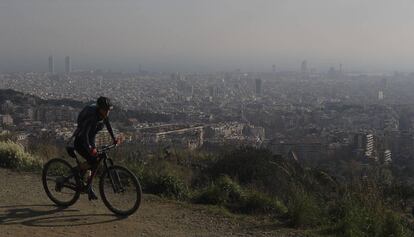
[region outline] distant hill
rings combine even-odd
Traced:
[[[0,104],[4,103],[7,100],[11,101],[14,104],[19,105],[17,106],[30,105],[34,106],[39,105],[43,105],[60,106],[62,105],[74,107],[75,108],[82,107],[87,104],[84,102],[69,99],[49,100],[45,100],[33,95],[26,94],[10,89],[4,89],[0,90]]]
[[[59,106],[68,106],[81,110],[85,106],[89,104],[94,103],[94,101],[87,102],[69,99],[59,99],[45,100],[33,95],[26,94],[10,89],[0,89],[0,104],[3,104],[7,100],[11,101],[14,105],[22,106],[27,105],[35,107],[40,105]],[[148,111],[126,110],[118,106],[114,106],[114,108],[110,115],[111,120],[121,122],[127,123],[128,118],[135,118],[141,122],[168,122],[172,119],[170,115],[155,113]]]
[[[37,97],[19,92],[10,89],[6,89],[4,90],[0,90],[0,104],[2,104],[6,101],[8,100],[12,102],[14,104],[20,105],[25,103],[28,104],[35,105],[39,103],[40,103],[41,99]]]

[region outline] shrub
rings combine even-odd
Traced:
[[[189,191],[186,185],[182,181],[177,178],[173,176],[168,175],[152,176],[148,176],[144,175],[143,182],[144,190],[148,192],[166,197],[174,198],[180,200],[184,200],[188,198]]]
[[[409,235],[409,230],[403,225],[403,221],[401,217],[397,214],[390,211],[388,211],[385,216],[385,222],[383,226],[383,230],[382,236],[389,236],[400,237],[407,236],[411,236],[413,235]]]
[[[241,184],[260,183],[266,183],[270,177],[274,177],[275,169],[270,165],[269,161],[272,161],[274,158],[272,153],[268,150],[264,149],[260,149],[252,147],[242,147],[231,152],[226,154],[211,167],[210,172],[214,177],[218,177],[221,175],[227,175],[235,179],[239,180]]]
[[[197,203],[205,204],[222,205],[234,203],[240,200],[243,195],[242,189],[236,182],[232,181],[230,177],[226,176],[220,176],[216,181],[206,188],[200,192],[195,196],[194,201]]]
[[[150,193],[170,198],[181,200],[186,200],[189,196],[188,182],[190,183],[192,175],[192,170],[189,168],[180,166],[168,161],[157,159],[153,157],[146,157],[146,159],[137,159],[131,157],[122,159],[122,164],[129,168],[133,172],[134,172],[140,181],[144,192]],[[128,157],[128,154],[117,154],[124,157]]]
[[[341,230],[340,232],[345,236],[349,237],[358,236],[379,236],[381,228],[380,224],[382,217],[378,215],[382,214],[377,208],[373,208],[366,206],[359,200],[352,197],[347,197],[342,205],[342,209],[343,215],[341,221],[340,219]]]
[[[37,159],[30,154],[24,151],[24,148],[20,145],[9,141],[5,142],[0,142],[0,167],[9,168],[20,170],[29,171],[40,170],[42,166],[41,161]]]
[[[236,211],[247,214],[266,214],[283,215],[287,213],[287,207],[279,200],[262,193],[254,191],[250,191],[241,200],[237,207]]]
[[[245,190],[236,182],[227,176],[221,176],[216,181],[196,195],[194,199],[195,203],[218,205],[223,206],[234,212],[249,214],[282,214],[286,213],[287,209],[280,201],[265,194],[255,191],[249,191]]]
[[[295,227],[315,226],[323,222],[326,218],[326,217],[317,202],[315,198],[311,194],[307,192],[302,188],[294,187],[290,193],[290,197],[287,202],[288,202],[288,215],[290,219],[290,224]]]
[[[125,164],[127,167],[129,169],[139,178],[141,182],[143,181],[142,178],[143,178],[144,170],[144,166],[140,164],[137,162],[130,162]]]
[[[404,226],[402,218],[397,214],[387,209],[381,199],[372,195],[372,191],[366,190],[367,193],[351,192],[346,194],[342,201],[341,210],[342,208],[342,215],[339,222],[340,223],[339,234],[346,237],[363,236],[376,236],[385,237],[392,236],[397,237],[412,236],[412,232]]]
[[[226,201],[222,194],[223,194],[222,190],[219,189],[221,188],[216,187],[218,186],[213,184],[208,187],[198,192],[193,199],[195,203],[202,204],[222,205]]]
[[[225,195],[226,202],[229,203],[235,202],[240,200],[241,199],[243,195],[243,191],[239,184],[231,179],[229,176],[222,176],[218,178],[216,182],[218,187],[222,190]]]

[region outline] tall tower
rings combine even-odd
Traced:
[[[49,66],[49,73],[53,73],[52,74],[54,73],[54,61],[53,56],[49,56],[48,60]]]
[[[380,83],[379,89],[378,92],[378,100],[384,100],[385,94],[385,92],[387,88],[387,79],[385,78],[383,78]]]
[[[262,93],[262,80],[259,78],[255,80],[256,88],[256,95],[261,95]]]
[[[272,66],[272,71],[274,75],[276,72],[276,66],[274,63]]]
[[[307,66],[307,62],[305,59],[303,62],[302,60],[301,67],[301,73],[305,75],[306,75],[308,71]]]
[[[71,61],[69,56],[66,56],[65,59],[65,73],[68,74],[71,72]]]

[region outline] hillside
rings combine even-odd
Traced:
[[[138,236],[281,236],[307,236],[296,231],[282,228],[265,218],[261,218],[228,214],[219,209],[206,206],[185,204],[162,199],[152,195],[145,195],[141,206],[138,212],[129,218],[121,219],[111,214],[105,207],[101,201],[90,202],[83,196],[74,206],[63,210],[58,208],[51,203],[44,192],[41,185],[40,176],[29,173],[20,173],[0,168],[0,184],[1,188],[0,197],[0,223],[1,229],[0,236],[31,236],[35,237],[52,236]]]
[[[93,101],[86,102],[73,99],[67,99],[45,100],[33,95],[31,95],[9,89],[0,89],[0,105],[3,105],[6,101],[10,101],[14,106],[22,108],[31,108],[35,109],[39,106],[69,106],[74,108],[79,111],[86,105],[95,102]],[[126,110],[122,108],[122,105],[117,104],[116,98],[111,98],[115,104],[114,108],[111,114],[111,120],[114,121],[126,123],[128,118],[134,118],[144,122],[167,122],[171,120],[171,116],[170,115],[155,113],[148,111]],[[1,109],[0,112],[1,115]]]

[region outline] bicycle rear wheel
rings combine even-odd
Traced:
[[[101,197],[106,207],[114,213],[120,215],[130,215],[137,211],[140,205],[141,201],[142,193],[141,186],[136,176],[132,172],[125,168],[120,166],[113,166],[104,171],[101,177],[99,185]]]
[[[73,172],[72,166],[66,161],[62,159],[56,158],[47,162],[44,166],[42,174],[42,180],[43,186],[48,197],[52,201],[59,206],[64,206],[66,207],[74,204],[78,199],[80,195],[80,189],[81,183],[77,174]]]

